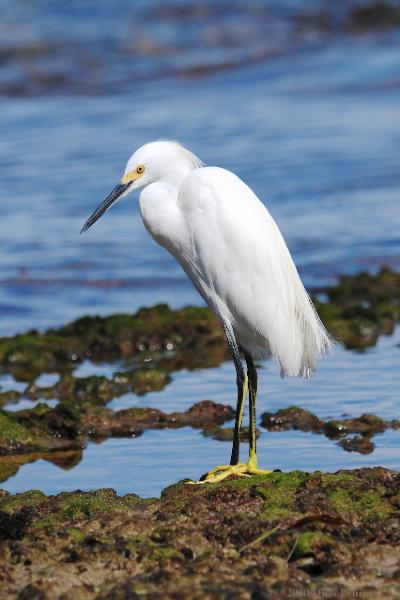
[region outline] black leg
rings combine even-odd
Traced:
[[[244,351],[245,360],[246,360],[248,380],[249,384],[249,458],[256,455],[256,407],[257,385],[257,374],[252,357],[247,351]]]
[[[223,323],[223,326],[230,350],[235,366],[237,374],[237,383],[238,393],[234,435],[230,465],[225,465],[219,466],[209,471],[203,476],[199,482],[189,482],[192,484],[207,484],[220,482],[231,476],[247,477],[254,475],[265,475],[272,472],[258,468],[258,464],[256,452],[256,406],[257,384],[257,373],[250,352],[244,351],[247,368],[247,375],[244,369],[240,356],[239,350],[232,327],[227,323]],[[243,464],[239,463],[240,430],[242,421],[245,401],[248,389],[250,397],[250,414],[249,457],[247,463]]]
[[[240,430],[241,426],[248,383],[247,376],[244,370],[240,356],[239,350],[232,328],[224,323],[223,325],[229,348],[235,365],[237,376],[237,387],[238,391],[236,415],[234,431],[234,436],[230,461],[230,465],[237,465],[239,461],[240,439]]]

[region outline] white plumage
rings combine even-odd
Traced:
[[[305,290],[281,233],[267,209],[248,186],[232,172],[216,167],[202,167],[199,159],[191,155],[187,161],[187,151],[174,142],[156,142],[178,156],[182,151],[183,161],[188,163],[187,170],[183,167],[181,178],[175,175],[175,169],[160,181],[149,184],[140,195],[141,212],[146,227],[155,240],[171,252],[183,268],[200,294],[213,311],[231,325],[241,345],[257,358],[273,355],[278,359],[282,375],[307,377],[315,368],[316,359],[327,352],[332,343]],[[149,144],[138,151],[139,156],[134,155],[135,163],[145,160],[147,151],[154,144]],[[171,185],[168,178],[177,183]]]
[[[302,283],[285,242],[275,222],[266,208],[248,186],[232,172],[216,167],[204,167],[200,159],[176,142],[158,141],[141,146],[130,158],[121,181],[87,221],[82,230],[87,230],[113,203],[134,189],[142,188],[139,203],[144,224],[153,238],[176,258],[201,296],[222,322],[237,372],[238,396],[234,438],[230,465],[219,467],[209,472],[204,482],[220,481],[231,474],[242,476],[265,473],[257,468],[255,408],[256,404],[257,378],[253,358],[262,358],[272,355],[278,360],[282,375],[308,377],[315,368],[317,359],[328,351],[333,343],[320,320]],[[249,459],[246,464],[239,464],[240,429],[247,390],[250,398]],[[242,346],[247,366],[247,375],[243,368],[237,342]]]

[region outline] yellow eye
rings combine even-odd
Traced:
[[[143,165],[139,165],[136,169],[136,171],[138,174],[142,174],[144,171],[144,167]]]

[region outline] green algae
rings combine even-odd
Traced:
[[[364,521],[374,521],[377,519],[384,519],[396,514],[396,509],[392,505],[385,497],[385,491],[383,487],[374,491],[367,490],[360,495],[356,495],[352,489],[341,489],[333,491],[329,497],[331,501],[337,509]]]
[[[31,436],[27,427],[21,424],[16,413],[10,413],[0,409],[0,439],[14,444],[25,443],[31,440]]]
[[[8,462],[4,463],[0,461],[0,483],[3,482],[17,474],[20,465],[15,461],[11,462]]]
[[[44,453],[67,449],[79,448],[82,444],[77,440],[80,436],[80,414],[72,407],[61,403],[53,409],[44,403],[39,403],[35,408],[11,412],[0,409],[0,456],[25,453]]]
[[[171,310],[167,305],[160,305],[150,308],[142,308],[133,315],[119,314],[106,317],[83,317],[65,326],[42,333],[35,331],[0,339],[0,364],[5,371],[13,373],[17,379],[31,383],[42,373],[57,372],[66,375],[86,358],[95,361],[112,361],[146,357],[163,366],[165,373],[149,373],[139,364],[135,371],[142,370],[127,378],[137,393],[144,393],[149,389],[161,389],[167,382],[168,373],[179,368],[197,366],[216,366],[228,356],[223,333],[217,319],[208,308],[189,307],[179,310]],[[322,320],[332,334],[348,348],[362,349],[375,344],[380,335],[390,333],[400,318],[400,274],[385,268],[375,275],[364,273],[358,275],[341,277],[336,285],[324,290],[328,301],[314,300]]]
[[[48,497],[36,491],[13,495],[0,491],[0,559],[2,567],[2,593],[5,598],[17,597],[19,593],[47,599],[54,597],[75,597],[128,600],[136,589],[145,597],[191,597],[196,589],[198,598],[236,597],[238,589],[243,598],[257,598],[263,589],[276,589],[283,598],[297,581],[308,590],[337,590],[336,572],[340,574],[340,585],[346,597],[363,589],[397,599],[400,587],[395,584],[395,567],[399,554],[399,531],[395,521],[395,512],[398,508],[398,474],[381,468],[373,468],[333,473],[304,473],[299,471],[223,481],[213,485],[191,486],[182,481],[165,489],[160,499],[142,500],[136,495],[117,496],[113,490],[106,489],[89,492],[67,492]],[[40,576],[40,588],[34,588],[38,581]]]
[[[0,498],[0,509],[1,511],[11,515],[23,509],[36,507],[46,500],[47,498],[45,494],[39,490],[30,490],[25,492],[19,493],[14,495],[8,494]]]
[[[137,407],[116,411],[91,403],[73,403],[63,401],[53,408],[44,403],[39,403],[35,408],[12,412],[0,410],[0,455],[15,455],[17,464],[23,464],[18,456],[23,453],[29,453],[34,459],[45,458],[52,461],[51,454],[57,454],[57,459],[64,468],[77,462],[70,462],[70,451],[76,451],[74,457],[78,462],[82,456],[76,453],[81,450],[88,439],[102,440],[112,437],[138,437],[147,429],[178,428],[188,426],[198,428],[209,427],[211,423],[222,423],[233,418],[235,411],[228,405],[222,405],[209,401],[199,402],[183,412],[165,413],[157,409]],[[8,464],[3,468],[0,460],[0,475],[16,472]],[[59,451],[66,452],[67,463],[63,461]]]
[[[295,506],[295,498],[297,493],[305,484],[309,477],[309,474],[299,471],[294,471],[289,473],[272,473],[264,478],[263,485],[256,488],[257,493],[264,499],[262,509],[264,514],[267,519],[275,519],[284,518],[297,515],[298,511]]]
[[[164,562],[166,560],[173,560],[184,561],[185,557],[183,553],[175,549],[176,548],[165,546],[167,547],[161,547],[156,549],[147,560],[145,564],[148,566],[150,566],[154,563]]]
[[[113,315],[109,317],[83,317],[58,329],[49,330],[46,334],[32,331],[25,334],[0,339],[0,363],[6,371],[11,372],[22,381],[32,382],[39,374],[47,372],[58,372],[67,373],[83,360],[110,361],[138,356],[146,352],[153,353],[163,351],[190,349],[200,352],[203,347],[209,349],[212,355],[214,345],[223,341],[223,334],[214,316],[208,309],[191,307],[178,310],[171,310],[165,305],[159,305],[154,307],[141,309],[133,315],[123,314]]]
[[[362,349],[375,345],[378,338],[381,334],[387,334],[392,332],[395,324],[400,319],[400,274],[384,267],[375,275],[364,272],[354,276],[342,276],[336,285],[326,290],[328,301],[322,302],[314,298],[317,309],[322,320],[334,337],[340,341],[349,349]]]
[[[83,517],[91,517],[95,514],[101,512],[103,513],[108,511],[110,506],[111,505],[115,504],[116,494],[111,490],[101,490],[94,492],[81,492],[71,497],[71,495],[67,493],[61,493],[58,498],[59,503],[58,510],[60,521],[71,519],[75,519]]]
[[[80,491],[72,493],[68,492],[61,492],[55,499],[55,510],[43,518],[41,518],[33,523],[34,528],[41,529],[47,527],[57,527],[67,522],[76,523],[83,519],[89,519],[108,514],[111,510],[113,513],[126,510],[127,506],[132,505],[132,497],[135,495],[130,495],[126,498],[122,498],[117,496],[114,490],[110,489],[102,489],[100,490],[86,492]],[[133,504],[140,504],[144,501],[135,496]]]
[[[388,495],[387,488],[383,485],[376,485],[376,479],[368,474],[379,472],[388,473],[387,477],[393,479],[393,483],[398,482],[399,476],[392,472],[379,468],[363,470],[363,478],[359,476],[360,471],[340,471],[336,473],[310,473],[299,471],[294,471],[283,473],[275,472],[265,475],[260,475],[249,478],[233,478],[211,485],[194,486],[197,494],[212,494],[219,489],[229,489],[237,491],[249,491],[254,495],[262,500],[261,509],[262,518],[273,521],[283,518],[301,516],[304,507],[298,505],[298,498],[309,487],[315,486],[322,490],[332,508],[357,519],[368,521],[372,519],[385,519],[395,514],[396,509],[393,503],[395,493]],[[187,480],[183,480],[164,489],[161,497],[171,496],[187,487]]]
[[[16,403],[21,397],[21,393],[15,390],[8,390],[8,391],[0,393],[0,407],[10,403]]]
[[[91,376],[84,378],[76,378],[71,375],[65,375],[55,387],[47,392],[55,397],[65,401],[69,401],[79,403],[87,403],[105,404],[111,400],[115,394],[114,385],[104,376]]]
[[[80,542],[84,540],[86,536],[85,532],[81,529],[77,527],[68,527],[65,531],[68,536],[70,537],[73,542]]]
[[[265,412],[261,414],[261,425],[266,428],[272,430],[277,430],[298,429],[304,431],[312,431],[317,433],[322,431],[324,424],[322,420],[312,413],[296,405],[291,405],[291,406],[280,409],[275,413]]]
[[[52,386],[42,387],[32,383],[27,386],[23,395],[33,400],[41,398],[50,399],[56,399],[73,404],[80,405],[90,404],[105,405],[114,398],[130,392],[142,395],[152,391],[161,391],[170,381],[170,377],[164,369],[152,365],[145,368],[139,367],[132,370],[114,372],[111,379],[104,376],[94,375],[86,377],[76,377],[69,373],[61,375],[59,381]]]
[[[143,368],[140,367],[129,371],[118,372],[114,373],[112,380],[117,389],[115,395],[121,395],[130,391],[134,392],[138,395],[143,395],[152,391],[161,391],[170,383],[171,379],[168,373],[165,369],[159,368],[151,364],[151,367]]]
[[[160,495],[162,498],[166,498],[172,495],[179,490],[183,490],[187,488],[187,484],[191,481],[188,477],[184,479],[178,481],[178,482],[171,484],[162,490]]]
[[[299,535],[296,541],[296,544],[293,553],[293,559],[298,559],[312,554],[322,546],[333,545],[334,543],[330,536],[322,532],[304,532]]]
[[[215,337],[215,333],[207,327],[201,328],[203,319],[199,317],[199,323],[190,324],[191,331],[185,332],[177,311],[169,311],[168,317],[170,324],[168,331],[164,323],[158,327],[160,316],[157,307],[147,310],[148,316],[154,315],[154,322],[142,319],[140,312],[135,315],[118,315],[102,318],[93,318],[87,317],[57,330],[41,334],[35,332],[10,338],[0,339],[0,362],[7,371],[12,372],[17,378],[29,382],[44,372],[67,372],[85,359],[109,361],[139,355],[144,352],[154,352],[171,348],[178,349],[192,346],[198,348],[207,343],[210,337]]]

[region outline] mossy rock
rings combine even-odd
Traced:
[[[294,559],[302,558],[313,554],[323,546],[329,545],[333,545],[334,542],[330,536],[322,532],[305,532],[299,535],[297,541],[293,554]]]
[[[158,305],[150,308],[142,308],[132,315],[120,314],[103,317],[83,317],[71,323],[43,334],[33,331],[20,335],[0,339],[0,363],[6,371],[11,372],[20,380],[31,383],[41,373],[49,372],[70,373],[75,366],[86,359],[97,361],[110,361],[123,360],[141,356],[145,353],[169,371],[186,366],[215,366],[229,356],[222,329],[217,319],[208,308],[187,307],[179,310],[171,310],[167,305]],[[375,275],[365,273],[340,278],[338,284],[326,290],[328,301],[314,300],[322,320],[333,335],[347,347],[361,350],[375,344],[380,335],[391,332],[400,315],[400,275],[388,269],[383,269]],[[166,384],[165,375],[161,373],[143,374],[137,376],[136,391],[141,394],[148,390],[146,380],[153,379],[150,389],[159,389]],[[180,357],[165,356],[172,351]]]
[[[144,597],[158,597],[175,598],[211,598],[232,597],[257,598],[264,589],[278,591],[281,596],[298,584],[316,595],[320,589],[337,591],[336,573],[340,573],[340,585],[349,597],[364,591],[373,592],[377,597],[398,598],[400,590],[394,575],[398,556],[398,473],[380,468],[332,473],[304,473],[297,471],[224,481],[212,485],[194,486],[181,482],[166,489],[160,499],[145,501],[132,494],[120,497],[112,490],[67,492],[47,497],[36,491],[15,495],[0,491],[0,524],[1,550],[8,559],[3,561],[2,597],[9,598],[50,590],[60,597],[70,597],[72,588],[78,598],[108,600],[133,598],[137,592]],[[40,565],[40,586],[37,579],[36,564]]]
[[[29,429],[21,424],[18,419],[18,415],[10,413],[0,409],[0,440],[4,440],[6,442],[10,442],[15,444],[24,443],[30,440],[31,436],[29,432]]]

